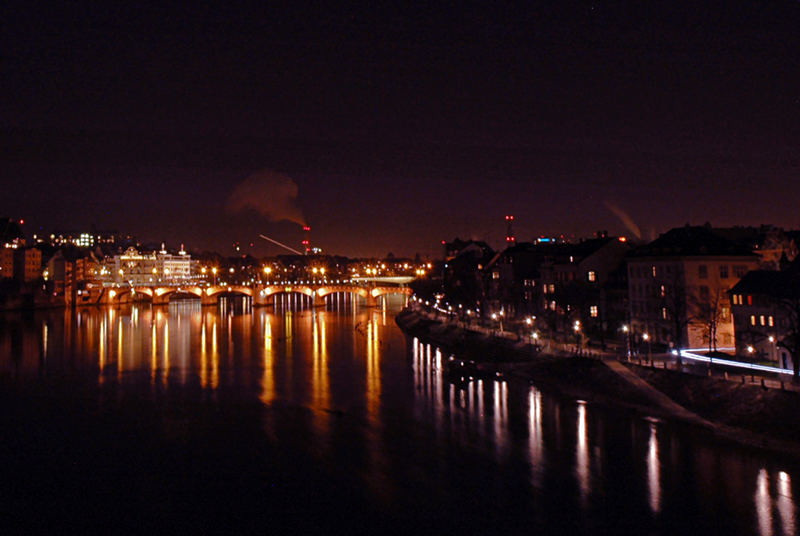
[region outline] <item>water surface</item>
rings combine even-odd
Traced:
[[[150,531],[304,532],[490,532],[584,534],[796,534],[798,466],[789,460],[716,442],[694,429],[561,397],[541,386],[501,379],[454,386],[441,377],[441,363],[449,357],[438,348],[404,336],[394,323],[397,302],[371,311],[337,299],[325,310],[308,309],[304,303],[287,301],[274,308],[255,308],[240,300],[222,301],[219,307],[201,308],[197,301],[176,302],[166,307],[137,306],[12,314],[0,316],[0,365],[3,438],[0,447],[4,463],[0,472],[0,512],[9,529]]]

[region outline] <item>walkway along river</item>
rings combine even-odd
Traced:
[[[191,300],[160,307],[140,306],[0,315],[0,396],[3,437],[0,448],[0,510],[9,532],[41,529],[189,532],[211,529],[245,533],[292,529],[309,532],[487,532],[582,534],[796,534],[800,468],[778,456],[755,453],[693,434],[690,427],[549,394],[535,385],[497,377],[453,386],[440,373],[447,354],[437,347],[404,336],[393,320],[401,304],[366,310],[344,301],[318,311],[290,301],[274,308],[251,308],[245,301],[223,301],[218,308],[203,308]]]

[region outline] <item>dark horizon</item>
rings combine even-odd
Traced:
[[[709,3],[689,11],[665,2],[639,4],[588,2],[487,8],[387,7],[307,12],[302,8],[199,7],[180,9],[90,6],[36,6],[12,2],[0,8],[3,45],[0,173],[5,178],[0,213],[26,220],[26,229],[113,228],[153,241],[182,242],[192,248],[232,252],[232,242],[255,242],[254,255],[275,255],[281,251],[258,238],[260,232],[296,246],[303,237],[299,224],[276,222],[254,212],[231,213],[224,208],[236,185],[265,168],[289,175],[298,187],[297,203],[312,229],[312,242],[331,254],[370,256],[436,254],[442,240],[477,237],[499,247],[505,234],[504,214],[515,214],[515,233],[520,242],[546,233],[588,236],[601,229],[614,234],[632,234],[608,205],[627,213],[646,237],[685,224],[800,226],[797,216],[800,127],[800,4]]]

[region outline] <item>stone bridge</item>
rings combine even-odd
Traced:
[[[364,298],[367,307],[377,306],[379,296],[391,294],[413,295],[411,289],[404,286],[382,285],[332,284],[321,283],[317,284],[231,285],[214,285],[202,286],[198,285],[176,286],[124,286],[103,288],[98,299],[93,303],[104,304],[117,304],[135,301],[150,301],[155,305],[168,304],[171,298],[176,296],[189,297],[193,296],[201,300],[202,305],[216,305],[221,296],[245,296],[251,298],[255,306],[272,305],[274,295],[295,293],[309,297],[315,307],[325,307],[326,297],[338,293],[352,294]]]

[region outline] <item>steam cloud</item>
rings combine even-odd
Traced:
[[[286,220],[302,225],[306,224],[302,211],[297,204],[298,186],[288,175],[270,170],[265,169],[251,175],[236,186],[226,204],[226,209],[230,212],[236,213],[250,210],[254,210],[269,220],[275,222]]]
[[[624,211],[609,201],[604,201],[605,206],[615,214],[623,224],[636,238],[641,239],[642,235],[640,228],[635,223],[631,217]]]

